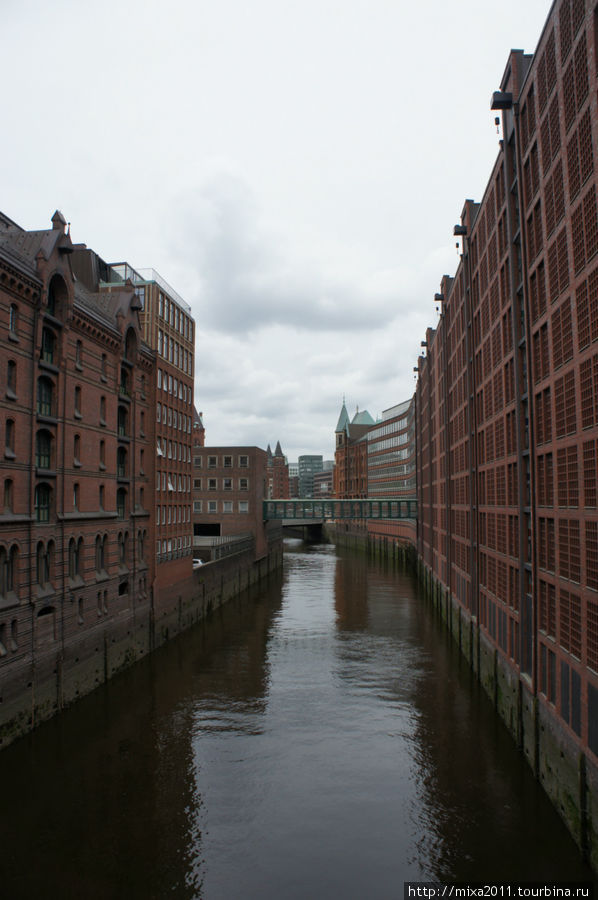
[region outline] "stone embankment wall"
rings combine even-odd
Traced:
[[[268,555],[255,562],[252,550],[209,563],[194,571],[192,577],[183,584],[174,586],[170,602],[157,613],[150,599],[133,607],[123,609],[108,618],[98,609],[97,624],[69,640],[56,640],[32,647],[27,658],[3,674],[0,684],[0,749],[46,720],[50,718],[159,646],[204,618],[213,610],[282,567],[282,540],[270,542]]]
[[[531,682],[525,675],[520,675],[488,640],[476,622],[418,557],[414,546],[368,535],[361,531],[350,531],[327,526],[327,537],[339,545],[383,559],[393,560],[414,567],[426,598],[455,641],[538,779],[592,868],[598,873],[598,768],[592,759],[577,746],[541,697],[533,693]]]

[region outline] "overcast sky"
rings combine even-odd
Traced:
[[[534,51],[550,7],[548,0],[475,0],[415,2],[408,0],[105,0],[2,0],[3,138],[0,147],[0,209],[27,229],[48,227],[57,207],[71,223],[73,241],[86,243],[108,261],[126,260],[136,267],[154,267],[191,306],[197,325],[195,400],[204,417],[207,444],[274,445],[278,439],[291,462],[302,452],[334,457],[334,431],[344,394],[350,415],[366,407],[374,417],[414,393],[413,371],[426,327],[437,321],[433,296],[444,273],[453,274],[459,261],[452,231],[467,197],[480,200],[499,145],[489,98],[499,84],[511,47]]]

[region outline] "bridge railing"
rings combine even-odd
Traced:
[[[263,502],[263,514],[264,520],[278,519],[283,520],[315,520],[319,521],[330,520],[364,519],[415,519],[417,515],[417,500],[413,498],[374,498],[316,500],[299,498],[291,500],[287,499],[271,499]]]

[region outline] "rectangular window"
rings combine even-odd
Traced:
[[[240,478],[239,481],[239,490],[243,491],[247,491],[248,489],[248,479],[246,478]]]
[[[248,457],[247,455],[243,455],[239,457],[239,466],[242,467],[248,467]]]
[[[208,490],[211,491],[216,491],[217,489],[217,479],[213,478],[209,478],[208,481]]]
[[[239,501],[238,507],[239,511],[239,513],[248,513],[249,510],[249,506],[248,501]]]
[[[217,501],[208,501],[208,513],[216,513],[217,511]]]
[[[193,506],[193,512],[196,513],[201,513],[202,511],[202,501],[194,501]]]
[[[223,487],[225,491],[231,491],[232,489],[232,479],[230,478],[225,478],[223,481]]]
[[[211,468],[215,468],[217,465],[217,457],[215,456],[208,456],[208,467]]]
[[[232,513],[233,511],[233,505],[232,501],[223,501],[223,512],[226,513]]]
[[[224,456],[224,467],[228,467],[228,468],[232,467],[232,456]]]

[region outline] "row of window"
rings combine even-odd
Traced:
[[[41,483],[35,486],[34,501],[35,520],[40,523],[50,523],[53,518],[53,508],[54,492],[52,486],[47,483]],[[121,487],[116,492],[116,510],[118,519],[124,519],[127,514],[127,505],[128,493],[126,489]],[[73,486],[73,509],[78,511],[80,494],[79,486],[76,482]],[[99,499],[100,509],[104,511],[105,493],[105,486],[99,485]],[[144,494],[143,489],[140,489],[139,505],[143,508]],[[6,483],[5,485],[5,499],[6,497]]]
[[[173,441],[158,437],[157,440],[157,456],[176,460],[177,459],[183,462],[191,462],[191,446],[183,444],[179,442]]]
[[[225,455],[220,458],[222,460],[220,464],[222,468],[233,468],[233,455]],[[237,464],[239,468],[248,468],[249,464],[249,457],[246,455],[239,455],[237,459]],[[218,468],[218,457],[210,454],[207,458],[207,464],[208,468]],[[194,456],[194,466],[197,468],[201,468],[203,464],[202,462],[203,456]]]
[[[220,512],[231,515],[234,511],[234,505],[233,501],[215,501],[208,501],[205,505],[205,511],[210,514]],[[237,505],[237,509],[239,513],[245,514],[249,512],[249,505],[248,501],[238,501]],[[194,501],[193,508],[194,513],[202,513],[204,510],[204,505],[202,501]]]
[[[156,473],[156,491],[180,492],[191,493],[191,478],[188,476],[163,471]]]
[[[158,504],[156,508],[156,523],[158,526],[163,525],[171,525],[181,524],[191,521],[191,507],[178,505],[162,505]]]
[[[187,386],[182,379],[180,380],[159,368],[158,367],[157,378],[157,387],[167,393],[189,405],[192,405],[193,399],[193,392],[191,386]]]
[[[237,483],[237,489],[240,491],[247,491],[249,488],[249,480],[245,478],[234,479],[230,478],[216,479],[218,478],[209,478],[207,481],[207,489],[210,491],[215,491],[220,488],[225,491],[233,491],[235,480]],[[194,479],[194,490],[202,490],[202,479]]]
[[[191,434],[192,432],[192,417],[172,409],[171,406],[163,405],[158,401],[156,409],[156,421],[173,428]]]
[[[158,315],[168,324],[182,335],[186,340],[193,341],[193,320],[187,315],[183,311],[179,306],[160,290],[158,300]]]
[[[170,337],[162,329],[158,329],[158,352],[164,359],[183,371],[189,376],[193,376],[193,354]]]

